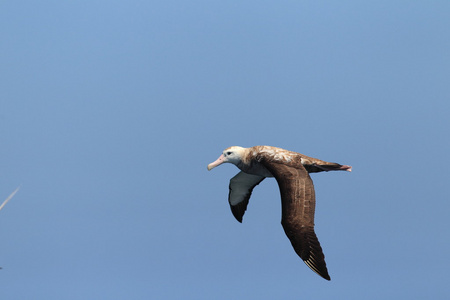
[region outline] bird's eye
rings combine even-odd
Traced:
[[[225,154],[230,155],[231,155],[232,152],[228,152]]]

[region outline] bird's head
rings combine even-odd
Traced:
[[[242,160],[246,149],[238,146],[233,146],[224,150],[223,152],[217,160],[212,163],[209,164],[207,168],[210,170],[222,164],[223,163],[233,163],[234,165],[238,165]]]

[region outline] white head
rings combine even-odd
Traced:
[[[207,166],[208,170],[210,170],[222,164],[223,163],[232,163],[236,165],[240,163],[244,154],[245,150],[246,149],[238,146],[233,146],[224,150],[220,157],[215,161]]]

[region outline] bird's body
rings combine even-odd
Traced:
[[[256,146],[248,148],[235,146],[225,149],[220,157],[214,162],[208,165],[208,171],[223,163],[234,163],[241,171],[230,180],[229,202],[233,214],[238,221],[242,223],[242,218],[246,210],[253,188],[267,177],[275,177],[279,185],[282,203],[282,225],[296,252],[312,270],[324,278],[330,280],[321,247],[314,231],[315,193],[313,183],[308,173],[336,170],[352,171],[350,166],[327,162],[298,153],[271,146]]]

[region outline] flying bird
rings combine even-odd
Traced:
[[[13,197],[18,191],[20,188],[20,186],[14,190],[0,206],[0,210],[3,209],[3,208]]]
[[[0,206],[0,210],[3,209],[3,208],[14,196],[18,191],[20,187],[20,186],[14,190],[4,201]],[[2,268],[3,267],[0,267],[0,271]]]
[[[241,171],[230,180],[228,201],[234,217],[241,223],[254,187],[260,183],[267,177],[275,177],[279,186],[282,205],[282,217],[281,224],[295,251],[310,269],[325,279],[330,280],[323,252],[314,230],[315,194],[313,183],[309,175],[311,173],[326,171],[351,171],[353,167],[350,166],[327,162],[298,153],[271,146],[256,146],[248,148],[233,146],[224,150],[218,159],[206,167],[210,170],[224,163],[231,163],[237,166]]]

